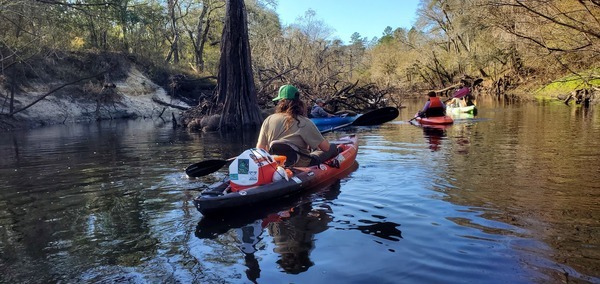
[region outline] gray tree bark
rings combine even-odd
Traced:
[[[226,20],[223,32],[221,44],[221,53],[218,77],[217,98],[217,103],[211,113],[216,114],[221,114],[219,125],[221,131],[229,130],[259,128],[262,120],[257,102],[257,96],[252,69],[250,47],[248,34],[246,8],[243,0],[228,0],[226,8]]]

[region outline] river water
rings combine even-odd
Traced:
[[[229,158],[254,145],[257,135],[191,133],[172,129],[170,123],[149,120],[46,127],[41,129],[1,134],[0,139],[0,283],[409,283],[600,283],[600,111],[559,104],[506,105],[481,101],[477,116],[458,116],[454,125],[444,129],[421,128],[407,123],[422,102],[409,102],[395,121],[375,127],[362,127],[325,134],[331,140],[351,132],[359,135],[358,167],[339,182],[270,206],[228,218],[204,218],[191,204],[199,188],[226,176],[226,168],[208,177],[192,180],[186,178],[182,169],[192,163],[211,158]]]

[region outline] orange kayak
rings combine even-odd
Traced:
[[[337,144],[341,151],[337,156],[317,166],[303,167],[291,167],[289,169],[293,175],[288,179],[283,179],[262,185],[254,186],[237,191],[233,191],[231,187],[229,178],[214,184],[202,191],[200,195],[193,200],[195,207],[204,215],[214,215],[225,212],[230,212],[239,207],[245,207],[258,206],[262,202],[274,202],[274,200],[284,198],[316,187],[325,186],[342,178],[351,171],[357,168],[356,159],[358,148],[358,137],[355,135],[351,135],[332,142]]]
[[[453,119],[449,116],[445,115],[447,116],[426,117],[422,118],[417,116],[416,120],[421,124],[426,125],[442,125],[451,124],[453,123]]]

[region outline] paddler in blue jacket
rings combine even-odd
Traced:
[[[314,118],[321,118],[334,117],[335,115],[329,113],[323,108],[325,103],[326,102],[322,99],[316,99],[314,104],[311,109],[310,115]]]
[[[446,114],[446,105],[437,97],[435,92],[433,91],[432,91],[427,94],[428,98],[427,102],[425,104],[422,110],[418,112],[418,116],[421,117],[430,117],[445,116]]]

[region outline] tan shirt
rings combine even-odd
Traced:
[[[268,148],[271,142],[275,140],[281,140],[297,146],[303,153],[307,154],[314,150],[318,149],[319,144],[325,140],[325,139],[311,120],[304,116],[297,116],[298,121],[294,120],[289,129],[285,129],[285,122],[288,115],[281,113],[275,113],[266,118],[262,124],[258,140],[257,145],[264,145]],[[301,156],[299,162],[295,165],[300,166],[310,161],[308,157]]]

